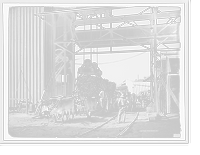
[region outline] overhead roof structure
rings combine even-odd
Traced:
[[[86,48],[102,47],[129,46],[138,45],[142,47],[142,49],[150,51],[151,49],[150,47],[151,41],[154,37],[153,30],[153,23],[151,22],[153,19],[153,13],[148,11],[153,7],[146,6],[144,10],[137,14],[131,15],[117,16],[113,15],[112,10],[120,8],[118,7],[107,6],[109,7],[82,7],[66,9],[40,13],[35,15],[42,16],[52,14],[58,14],[56,15],[65,14],[75,15],[73,24],[75,28],[74,34],[76,38],[69,40],[64,40],[60,37],[53,42],[57,45],[63,47],[64,44],[76,43],[80,48],[74,54],[87,54],[87,53],[81,51]],[[180,43],[179,31],[180,23],[175,21],[181,16],[181,11],[172,11],[162,12],[159,10],[157,10],[156,15],[156,20],[168,19],[168,22],[165,24],[157,24],[156,27],[157,31],[156,35],[157,45],[171,43]],[[76,30],[76,28],[81,26],[89,26],[92,28],[86,30],[84,29],[80,30]],[[136,24],[137,21],[148,21],[149,24],[139,25]],[[112,27],[113,23],[119,23],[118,26]],[[88,54],[96,54],[96,52],[89,52]],[[113,51],[105,51],[106,53]],[[105,26],[106,24],[109,25],[111,26]],[[129,25],[125,27],[124,25]],[[94,25],[96,28],[94,29]]]
[[[52,7],[55,9],[51,11],[46,11],[38,13],[36,14],[39,15],[47,15],[54,14],[67,13],[72,14],[70,13],[83,14],[88,14],[92,12],[92,13],[94,12],[98,13],[97,12],[99,13],[103,12],[104,14],[105,10],[119,9],[128,8],[128,7],[108,6],[93,6],[77,7],[70,7],[62,6],[64,7],[58,6],[60,7]]]
[[[83,31],[85,30],[77,31],[76,33],[78,40],[77,39],[78,44],[82,47],[92,48],[97,47],[101,48],[102,47],[112,47],[125,46],[150,45],[153,38],[154,37],[152,33],[151,34],[152,28],[150,25],[146,26],[141,26],[135,25],[133,26],[117,28],[112,28],[100,30]],[[177,24],[172,24],[163,29],[164,27],[163,25],[159,25],[157,28],[158,32],[157,37],[158,42],[162,42],[165,39],[164,43],[168,44],[177,42],[179,38],[177,36],[177,27],[180,26],[176,23]]]
[[[159,84],[157,80],[161,77],[162,70],[160,65],[162,56],[178,55],[180,50],[180,40],[179,31],[181,19],[181,8],[174,6],[158,6],[125,7],[97,6],[91,7],[64,8],[54,8],[35,15],[46,22],[46,27],[53,32],[51,32],[53,37],[52,41],[55,60],[61,60],[55,62],[55,66],[54,71],[56,75],[61,73],[62,69],[65,69],[66,62],[63,63],[62,67],[58,67],[59,71],[56,71],[56,65],[63,61],[62,57],[66,57],[66,55],[72,55],[70,59],[74,62],[75,55],[111,54],[137,52],[150,52],[150,68],[151,94],[152,102],[158,104],[158,92],[157,88]],[[133,13],[127,14],[123,14],[123,10],[127,9],[138,10]],[[114,12],[121,9],[122,15],[116,15]],[[109,48],[109,51],[101,51],[101,48]],[[119,47],[124,47],[124,50],[115,50]],[[100,49],[94,53],[93,48]],[[128,51],[126,47],[131,47]],[[73,72],[73,79],[75,78]],[[158,105],[157,110],[158,112]]]

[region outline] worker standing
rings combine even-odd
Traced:
[[[131,105],[133,105],[133,109],[136,109],[136,104],[135,106],[137,99],[137,97],[134,92],[132,95],[132,100],[133,104]]]
[[[142,104],[141,108],[144,108],[144,102],[146,101],[144,101],[146,98],[146,94],[145,96],[144,92],[141,92],[141,96],[142,100],[141,102]]]
[[[104,106],[105,93],[103,89],[104,88],[102,88],[99,94],[100,101],[100,105],[102,109]]]
[[[123,117],[123,122],[125,122],[126,116],[126,110],[128,103],[128,101],[125,95],[124,96],[123,92],[119,99],[118,105],[119,107],[118,118],[118,122],[119,124],[121,120]]]
[[[131,97],[131,93],[129,91],[128,94],[127,98],[129,102],[128,109],[129,112],[132,112],[133,111]]]
[[[108,112],[110,104],[110,100],[109,97],[110,97],[108,92],[107,94],[106,92],[105,99],[105,111]]]

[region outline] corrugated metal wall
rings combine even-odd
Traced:
[[[43,75],[44,77],[44,69],[43,61],[44,57],[43,52],[43,34],[44,28],[43,30],[44,25],[43,21],[34,14],[44,11],[44,7],[27,7],[14,7],[10,8],[9,13],[9,35],[8,39],[9,61],[9,93],[8,91],[9,97],[9,106],[14,107],[19,100],[32,101],[30,102],[36,103],[41,97],[44,86],[43,87],[44,80]]]

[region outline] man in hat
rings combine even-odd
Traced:
[[[101,108],[105,107],[104,106],[105,93],[103,89],[102,88],[99,94],[100,104]]]
[[[131,96],[131,92],[128,92],[128,94],[127,98],[129,102],[128,109],[129,112],[133,111],[132,106]]]
[[[125,96],[125,95],[122,94],[119,99],[118,103],[119,107],[118,116],[118,123],[120,123],[121,117],[123,114],[123,121],[125,124],[126,114],[126,108],[130,102],[128,100]]]

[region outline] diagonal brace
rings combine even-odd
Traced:
[[[58,44],[59,43],[53,43],[56,45],[64,50],[65,50],[71,53],[71,54],[75,54],[64,47]]]
[[[41,19],[42,20],[51,27],[53,27],[53,26],[40,16],[35,14],[33,15]]]
[[[121,24],[117,27],[112,29],[112,32],[111,30],[106,28],[102,26],[101,27],[101,23],[100,25],[96,24],[94,25],[98,25],[97,26],[104,29],[105,30],[110,31],[108,32],[113,33],[121,37],[122,37],[123,41],[125,38],[125,41],[131,40],[130,41],[144,47],[145,48],[149,49],[150,51],[150,48],[141,44],[134,41],[130,39],[126,39],[126,37],[123,37],[125,36],[119,34],[119,33],[114,32],[113,30],[115,30],[122,26],[123,25],[127,22],[129,21],[123,21],[125,22]],[[96,17],[100,20],[98,17],[98,16]],[[115,17],[112,15],[111,15],[111,16]],[[135,26],[134,23],[133,25]]]
[[[112,32],[124,39],[132,43],[138,43],[134,41],[132,41],[132,40],[125,37],[115,32]],[[141,44],[137,44],[145,48],[150,50],[150,48]],[[146,40],[145,42],[147,42]]]

